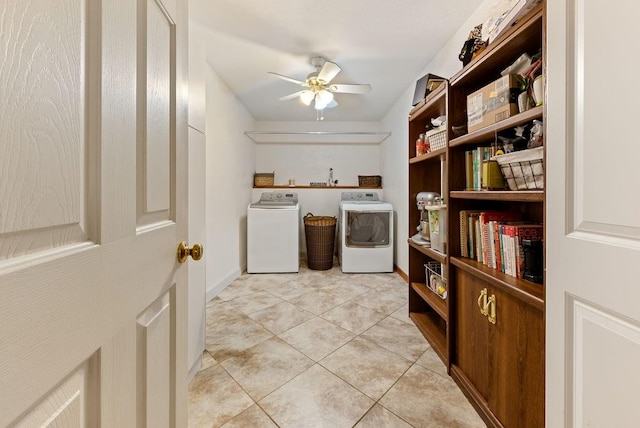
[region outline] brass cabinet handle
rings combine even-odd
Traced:
[[[480,309],[480,313],[484,316],[488,316],[487,301],[487,288],[483,288],[485,289],[482,289],[479,297],[477,302]]]
[[[491,323],[495,325],[497,321],[496,314],[497,309],[496,308],[496,299],[495,295],[491,295],[488,299],[489,310],[488,313],[488,321]]]
[[[203,246],[200,244],[194,244],[190,249],[183,240],[179,245],[177,252],[177,258],[179,263],[184,263],[190,255],[195,261],[201,260],[203,253]]]

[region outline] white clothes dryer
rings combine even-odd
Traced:
[[[393,205],[379,200],[377,193],[373,192],[343,192],[339,209],[338,232],[338,257],[342,272],[355,273],[393,272]]]
[[[263,192],[258,202],[248,205],[247,224],[247,273],[286,273],[299,271],[300,209],[297,193]]]

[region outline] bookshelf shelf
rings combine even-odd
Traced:
[[[446,360],[448,358],[447,353],[447,342],[446,333],[442,326],[442,321],[436,313],[432,312],[410,312],[409,315],[416,326],[431,345],[434,350],[442,360]]]
[[[425,284],[419,283],[411,283],[411,287],[435,310],[442,319],[446,322],[448,318],[446,299],[442,299],[430,290],[429,290]]]
[[[484,191],[450,191],[450,198],[457,199],[482,200],[504,201],[525,202],[544,202],[544,191],[540,190],[524,191]]]
[[[415,249],[421,253],[431,258],[432,259],[441,263],[446,263],[446,255],[430,248],[415,243],[409,239],[408,242],[410,247]]]
[[[441,156],[445,155],[446,157],[446,148],[443,148],[438,150],[421,155],[410,159],[409,162],[410,164],[414,164],[431,160],[439,160]]]
[[[493,139],[497,132],[512,128],[515,126],[543,117],[543,106],[538,106],[499,122],[481,129],[451,140],[449,143],[449,147],[469,146],[486,142],[489,139]]]

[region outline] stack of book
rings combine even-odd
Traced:
[[[508,275],[518,278],[523,278],[525,263],[524,251],[522,245],[522,239],[537,240],[543,240],[543,225],[522,221],[520,212],[498,211],[460,210],[460,233],[461,255],[475,260],[491,268],[496,269]]]

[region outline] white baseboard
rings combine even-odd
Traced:
[[[241,275],[241,270],[237,269],[229,275],[218,282],[217,284],[207,285],[206,298],[207,303],[215,297],[221,292],[237,278]]]
[[[202,353],[199,358],[197,358],[195,362],[188,372],[188,383],[192,382],[191,381],[200,370],[202,366]]]

